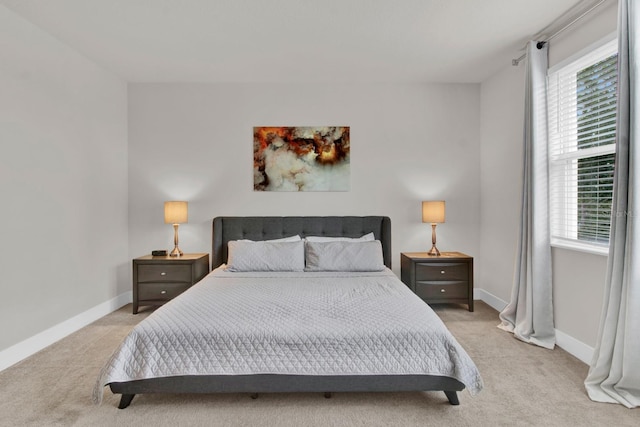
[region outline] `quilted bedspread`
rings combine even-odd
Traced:
[[[230,273],[219,267],[189,290],[157,310],[133,328],[102,369],[94,390],[94,402],[101,401],[104,386],[110,383],[169,376],[190,375],[278,374],[301,375],[414,375],[423,374],[453,377],[463,383],[473,396],[482,389],[482,380],[474,363],[430,307],[414,294],[390,271],[359,273],[297,272],[285,273]]]

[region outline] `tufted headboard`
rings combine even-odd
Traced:
[[[389,217],[381,216],[333,216],[275,217],[264,216],[266,217],[217,217],[213,219],[212,240],[212,270],[227,261],[227,243],[232,240],[248,239],[256,241],[274,239],[295,235],[306,236],[356,237],[373,232],[376,239],[381,241],[384,262],[387,267],[391,269],[391,222]]]

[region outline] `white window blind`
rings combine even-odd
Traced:
[[[555,70],[551,69],[548,78],[549,176],[551,231],[552,244],[601,251],[608,248],[611,217],[615,152],[617,85],[617,42],[614,40]]]

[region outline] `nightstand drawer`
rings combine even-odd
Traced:
[[[138,283],[147,282],[191,282],[191,265],[138,265]]]
[[[474,311],[473,290],[473,258],[460,252],[441,252],[441,256],[432,256],[425,252],[414,252],[410,253],[401,253],[401,279],[409,288],[428,304],[461,303],[467,304],[469,311]]]
[[[433,282],[416,282],[416,289],[415,293],[422,298],[431,300],[436,299],[467,298],[469,290],[467,281],[435,281]]]
[[[453,262],[443,263],[432,262],[428,263],[416,263],[415,268],[415,281],[460,280],[468,280],[468,263],[451,263]]]
[[[148,300],[163,301],[167,301],[172,299],[186,290],[191,286],[191,283],[140,283],[138,286],[138,299],[142,301]]]
[[[140,305],[155,306],[160,306],[174,298],[202,279],[209,272],[209,255],[205,253],[194,253],[176,257],[147,255],[133,259],[133,296],[132,313],[136,314]]]

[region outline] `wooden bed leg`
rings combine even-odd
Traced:
[[[118,409],[123,409],[127,408],[130,404],[135,395],[136,394],[122,394]]]
[[[332,393],[330,392],[325,392],[324,395],[325,398],[328,399],[332,397]]]
[[[456,391],[444,391],[445,394],[449,401],[451,405],[458,405],[460,404],[459,401]]]
[[[251,399],[255,399],[254,400],[258,398],[258,393],[253,393],[250,395]]]

